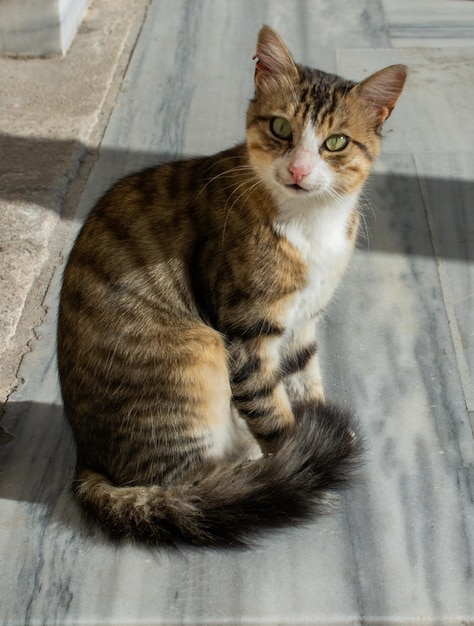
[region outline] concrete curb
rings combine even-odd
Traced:
[[[44,314],[42,302],[53,272],[60,259],[61,247],[66,239],[69,226],[68,217],[73,215],[93,163],[147,11],[149,0],[93,0],[67,56],[42,59],[0,59],[0,249],[1,261],[0,284],[0,402],[4,402],[17,384],[16,374],[23,355],[28,351],[28,344]]]

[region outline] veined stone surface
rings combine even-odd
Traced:
[[[55,364],[55,319],[62,266],[55,271],[45,302],[47,312],[30,353],[24,359],[19,374],[23,382],[8,401],[3,425],[15,438],[0,448],[0,556],[1,560],[0,615],[5,624],[135,625],[359,625],[449,626],[474,623],[474,441],[471,430],[473,349],[472,326],[472,225],[473,182],[472,61],[474,50],[453,36],[444,49],[395,48],[390,29],[391,1],[365,0],[357,3],[329,0],[314,3],[153,0],[102,143],[100,155],[89,179],[63,249],[66,255],[78,228],[97,197],[119,176],[170,156],[211,153],[243,139],[246,103],[251,96],[256,33],[264,22],[278,29],[297,60],[357,79],[388,64],[405,62],[411,70],[406,90],[385,130],[385,146],[363,198],[365,221],[358,251],[321,327],[322,371],[329,399],[355,409],[365,434],[367,453],[362,478],[347,494],[334,514],[302,529],[269,535],[252,552],[182,548],[179,552],[153,551],[131,544],[116,545],[85,519],[69,493],[75,459],[73,442],[63,417]],[[456,1],[449,5],[463,12],[474,3]]]

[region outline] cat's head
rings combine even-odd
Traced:
[[[258,37],[255,74],[255,96],[250,104],[247,115],[247,143],[251,162],[262,180],[281,205],[290,200],[325,199],[357,194],[361,188],[380,149],[382,124],[389,116],[402,90],[406,77],[406,66],[395,65],[379,71],[360,83],[349,81],[337,76],[296,64],[278,34],[268,26],[263,26]]]

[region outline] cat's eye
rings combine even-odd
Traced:
[[[289,141],[292,137],[292,130],[290,122],[286,118],[276,117],[271,120],[270,125],[270,130],[277,138]]]
[[[325,142],[324,145],[326,149],[332,152],[338,152],[343,150],[348,145],[349,141],[348,137],[344,135],[340,134],[331,135]]]

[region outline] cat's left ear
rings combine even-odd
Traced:
[[[298,74],[297,69],[291,55],[283,41],[275,30],[265,24],[259,31],[257,45],[256,53],[253,58],[257,59],[255,71],[255,83],[257,88],[265,88],[265,86],[274,85],[281,76],[294,76]]]
[[[376,122],[381,125],[390,115],[402,91],[407,75],[407,67],[404,65],[392,65],[375,73],[357,85],[357,89],[362,99],[369,105],[376,117]]]

